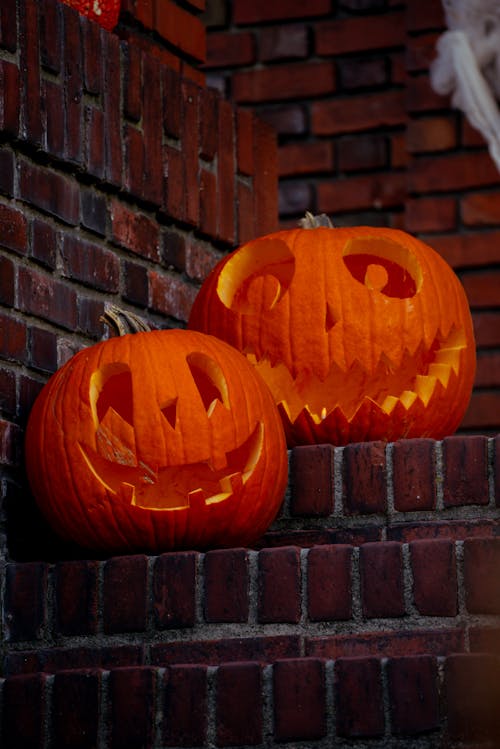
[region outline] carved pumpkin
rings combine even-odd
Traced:
[[[463,288],[451,268],[431,247],[402,231],[386,228],[335,228],[308,215],[301,228],[282,231],[252,241],[222,259],[203,284],[193,307],[188,327],[216,335],[246,354],[269,386],[280,409],[289,445],[328,442],[339,445],[355,441],[424,436],[441,438],[457,429],[469,402],[475,370],[475,350],[470,312]]]
[[[97,23],[108,31],[112,31],[118,22],[121,4],[121,0],[63,0],[64,3],[72,7],[81,14],[87,16],[91,20]]]
[[[172,549],[248,545],[262,534],[278,513],[287,480],[287,456],[282,424],[268,388],[245,358],[225,343],[210,336],[184,330],[162,330],[114,337],[76,353],[47,383],[36,400],[29,419],[26,438],[26,461],[29,480],[37,502],[59,535],[84,547],[112,551],[143,550],[160,551]]]

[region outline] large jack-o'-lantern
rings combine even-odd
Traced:
[[[266,381],[281,412],[289,445],[326,442],[340,445],[355,441],[424,436],[440,438],[453,432],[460,423],[470,398],[475,370],[475,349],[470,312],[463,288],[454,272],[432,248],[404,232],[387,228],[333,228],[326,218],[319,220],[309,215],[301,228],[282,231],[251,241],[221,260],[203,284],[193,307],[188,327],[217,335],[244,353]]]
[[[279,510],[287,479],[287,456],[282,424],[268,388],[243,356],[225,343],[210,336],[183,330],[162,330],[113,337],[76,354],[49,380],[36,400],[29,419],[26,440],[27,471],[34,496],[53,526],[62,536],[85,547],[110,551],[179,549],[250,544],[264,532]]]

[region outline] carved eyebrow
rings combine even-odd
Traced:
[[[215,400],[219,400],[226,408],[229,408],[229,398],[227,382],[223,373],[218,363],[210,357],[203,353],[199,352],[193,352],[187,356],[187,363],[196,386],[203,402],[205,408],[210,415]]]

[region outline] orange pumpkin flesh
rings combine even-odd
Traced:
[[[62,0],[68,5],[72,7],[81,14],[87,16],[93,21],[97,23],[107,30],[112,31],[117,24],[120,11],[121,0]]]
[[[89,548],[111,551],[201,548],[250,544],[265,531],[279,510],[287,479],[287,457],[282,425],[268,389],[245,358],[222,341],[193,331],[171,330],[140,333],[113,338],[79,352],[51,378],[34,404],[27,429],[26,446],[27,469],[34,496],[52,524],[63,537]]]
[[[222,259],[204,283],[192,309],[188,327],[216,335],[243,352],[265,379],[281,412],[289,445],[326,442],[342,445],[354,441],[424,436],[440,438],[455,431],[461,421],[470,398],[475,370],[475,350],[470,312],[462,286],[453,271],[435,251],[417,239],[399,230],[369,227],[319,228],[285,230],[250,242]]]

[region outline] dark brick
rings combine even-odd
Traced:
[[[451,540],[417,540],[410,544],[411,563],[413,576],[413,595],[415,605],[420,615],[439,616],[455,616],[458,610],[457,597],[457,581],[455,547]]]
[[[332,513],[334,508],[334,448],[330,445],[309,445],[294,448],[292,452],[291,471],[291,480],[292,490],[290,511],[293,516],[314,516],[325,517]]]
[[[301,615],[301,585],[300,550],[291,546],[275,549],[264,549],[259,552],[258,614],[258,621],[262,623],[283,622],[298,623]]]
[[[38,3],[27,1],[19,6],[19,38],[20,60],[21,96],[23,101],[24,119],[24,128],[27,139],[38,145],[42,145],[43,137],[43,129],[40,90],[40,51],[39,38]]]
[[[143,55],[143,76],[147,84],[142,87],[143,96],[142,109],[142,116],[144,139],[144,165],[142,197],[158,206],[162,204],[162,183],[163,177],[161,168],[162,160],[162,152],[161,139],[157,136],[161,132],[162,122],[162,105],[160,80],[161,72],[160,62],[150,55]]]
[[[5,314],[0,313],[0,349],[2,352],[3,358],[16,360],[22,362],[27,362],[27,332],[25,323],[17,320]]]
[[[83,60],[83,84],[86,91],[91,94],[98,95],[102,93],[103,71],[102,36],[98,24],[92,22],[86,18],[80,18],[81,25]]]
[[[300,655],[300,637],[296,635],[277,635],[266,637],[230,637],[214,640],[194,640],[155,644],[151,646],[151,660],[154,665],[163,666],[174,663],[202,663],[206,665],[218,665],[222,663],[240,661],[255,661],[268,662],[280,658],[293,658]]]
[[[102,236],[106,234],[107,212],[107,205],[105,196],[90,189],[82,189],[80,194],[81,200],[81,222],[84,227]]]
[[[1,734],[1,744],[4,749],[33,749],[43,746],[44,740],[44,726],[46,714],[45,692],[46,684],[46,677],[42,674],[8,677],[3,684]]]
[[[124,50],[124,78],[125,82],[124,91],[124,112],[126,117],[130,120],[136,123],[140,122],[142,111],[142,100],[141,96],[142,80],[142,66],[143,54],[139,47],[128,44]]]
[[[58,563],[55,568],[56,622],[57,630],[62,634],[70,636],[95,634],[97,632],[98,562],[86,561],[70,561]],[[74,595],[77,590],[79,595]]]
[[[9,3],[5,3],[0,8],[0,47],[14,53],[17,47],[18,31],[16,13],[16,5]]]
[[[186,239],[184,234],[171,230],[165,230],[162,235],[161,240],[161,246],[160,255],[161,259],[166,266],[172,266],[181,272],[185,270],[186,262]]]
[[[469,613],[500,614],[500,588],[498,578],[500,567],[500,539],[478,538],[476,539],[467,539],[464,543],[464,577],[466,606]]]
[[[85,155],[85,167],[87,172],[91,175],[100,179],[104,178],[105,166],[105,131],[104,133],[105,121],[103,111],[92,106],[87,106],[85,110],[85,118],[87,149]]]
[[[363,545],[360,549],[360,567],[362,598],[362,606],[365,617],[403,616],[405,612],[401,545],[395,542],[378,542]]]
[[[335,663],[335,696],[337,723],[336,728],[337,735],[350,738],[359,737],[376,737],[384,734],[384,718],[381,673],[381,665],[379,660],[375,658],[339,658]]]
[[[451,740],[478,742],[489,740],[497,740],[500,735],[500,659],[496,656],[481,654],[457,654],[447,658],[445,665],[445,679],[448,731]]]
[[[307,638],[305,650],[307,655],[325,658],[354,657],[366,657],[375,655],[379,657],[389,657],[428,654],[440,656],[455,652],[463,652],[465,648],[464,630],[456,628],[438,629],[423,628],[417,631],[386,631],[351,634],[331,635]]]
[[[85,297],[80,297],[78,307],[78,321],[77,325],[79,330],[90,337],[96,339],[100,339],[103,335],[105,328],[101,318],[104,312],[105,305],[101,299],[97,299]]]
[[[123,264],[124,289],[123,296],[127,301],[140,306],[147,307],[149,299],[148,297],[149,293],[148,273],[146,267],[130,261],[124,261]]]
[[[81,26],[79,15],[72,13],[65,4],[62,9],[63,13],[64,29],[63,36],[64,42],[63,65],[63,84],[65,100],[65,146],[64,150],[66,159],[79,165],[82,160],[83,143],[82,100],[83,95],[82,62]]]
[[[403,512],[435,509],[436,503],[436,488],[435,477],[434,440],[421,438],[423,439],[400,440],[393,445],[393,471],[394,505],[396,510]]]
[[[123,632],[144,631],[146,624],[146,607],[147,559],[144,555],[137,555],[112,558],[105,563],[103,577],[103,621],[104,633],[109,634]]]
[[[153,609],[156,626],[160,628],[182,628],[194,626],[196,617],[196,576],[197,552],[180,552],[161,555],[155,560],[153,571]]]
[[[212,237],[216,235],[217,229],[217,209],[216,205],[217,199],[217,179],[215,174],[203,168],[200,172],[200,231],[207,236]],[[253,220],[251,237],[253,238]]]
[[[216,704],[217,746],[248,745],[260,744],[262,740],[262,675],[260,663],[234,663],[220,666],[217,671],[216,684],[217,695]]]
[[[470,652],[488,653],[492,653],[500,656],[500,627],[488,626],[469,627],[469,636]]]
[[[0,368],[0,391],[1,395],[0,400],[2,412],[7,418],[12,417],[16,415],[17,405],[16,380],[16,374],[9,369],[4,369]]]
[[[96,244],[82,240],[77,236],[67,233],[64,237],[61,250],[62,268],[63,275],[73,280],[77,280],[98,290],[116,294],[119,287],[119,260],[114,253]]]
[[[392,730],[396,735],[413,735],[437,729],[439,725],[439,703],[437,659],[424,654],[423,656],[393,658],[388,660],[387,669]]]
[[[47,581],[48,574],[47,565],[37,562],[29,562],[25,563],[11,563],[6,566],[5,611],[5,639],[10,642],[39,639],[42,635],[46,617]]]
[[[40,0],[39,4],[40,8],[40,52],[42,65],[47,69],[56,74],[60,72],[61,60],[61,16],[58,3],[53,2],[53,0]]]
[[[118,187],[122,187],[122,170],[123,164],[122,155],[121,120],[122,74],[120,62],[120,40],[115,34],[105,34],[103,38],[103,52],[102,59],[106,60],[104,71],[103,103],[104,123],[103,131],[104,137],[104,153],[105,175],[107,180]]]
[[[0,256],[0,303],[6,306],[13,307],[15,303],[15,266],[12,260],[8,257]]]
[[[0,129],[6,133],[16,137],[19,133],[20,119],[20,95],[19,70],[16,65],[5,60],[0,60]]]
[[[111,725],[110,748],[115,749],[141,749],[147,746],[152,746],[154,739],[155,717],[156,670],[148,667],[131,667],[111,670],[109,678],[109,688],[111,708]]]
[[[181,133],[181,117],[182,109],[180,105],[181,97],[181,81],[179,76],[176,72],[165,67],[162,71],[163,105],[163,125],[166,135],[172,138],[179,138]]]
[[[274,716],[275,738],[279,741],[318,740],[326,735],[326,703],[325,670],[324,662],[318,659],[306,658],[277,661],[273,669]]]
[[[236,241],[235,226],[235,141],[233,129],[234,109],[227,101],[219,100],[217,130],[218,135],[217,152],[218,157],[217,166],[217,207],[216,212],[218,220],[217,225],[217,237],[223,241],[232,244]]]
[[[171,665],[165,673],[165,692],[164,715],[162,729],[163,743],[168,746],[203,746],[206,740],[207,728],[207,668],[200,665]]]
[[[345,620],[350,618],[352,614],[351,595],[351,577],[352,547],[345,545],[325,545],[311,548],[308,555],[308,614],[311,621]]]
[[[19,269],[19,308],[23,311],[57,324],[69,330],[75,330],[77,323],[77,297],[75,291],[56,279],[34,271],[27,267]]]
[[[84,671],[69,671],[56,673],[54,677],[52,697],[52,734],[54,747],[72,747],[72,749],[89,749],[98,745],[98,725],[100,682],[100,675],[97,671],[86,670]]]
[[[57,233],[54,227],[43,219],[35,218],[32,223],[31,256],[39,263],[51,269],[55,269],[57,260]]]
[[[386,469],[385,442],[370,442],[347,445],[343,452],[343,468],[345,507],[348,514],[366,514],[386,511],[387,506],[386,491]]]
[[[43,93],[46,112],[46,126],[47,148],[48,152],[53,155],[60,158],[64,158],[65,154],[65,119],[64,88],[58,83],[48,80],[43,82]]]
[[[207,161],[212,161],[216,153],[217,145],[217,130],[215,126],[217,119],[217,111],[219,94],[212,89],[202,89],[199,93],[199,98],[200,156]]]
[[[112,231],[113,240],[136,254],[156,262],[160,259],[159,252],[159,228],[156,222],[144,214],[134,210],[117,200],[113,200],[111,207]]]
[[[205,594],[205,617],[208,622],[247,622],[249,610],[249,563],[248,552],[244,549],[229,549],[227,550],[217,550],[206,552],[204,560]]]
[[[443,487],[444,503],[446,507],[469,505],[486,505],[489,501],[488,470],[488,438],[483,436],[457,436],[446,437],[443,441],[443,470],[444,474]]]
[[[494,489],[496,500],[496,506],[500,508],[500,435],[497,435],[494,439],[493,467],[494,473]]]
[[[165,166],[164,193],[163,200],[163,207],[166,215],[183,220],[185,212],[185,172],[183,162],[182,153],[176,148],[165,145],[163,156]]]
[[[15,160],[13,152],[5,148],[0,148],[0,193],[4,194],[10,197],[13,195],[14,187],[14,176]]]
[[[79,193],[77,183],[64,175],[36,165],[20,160],[20,195],[22,199],[45,211],[69,224],[76,225],[79,220]]]
[[[58,368],[58,356],[57,337],[54,332],[40,328],[32,328],[30,331],[30,362],[33,367],[52,374]]]
[[[25,254],[27,250],[27,221],[23,213],[7,205],[0,204],[0,245],[5,248],[21,254]]]

